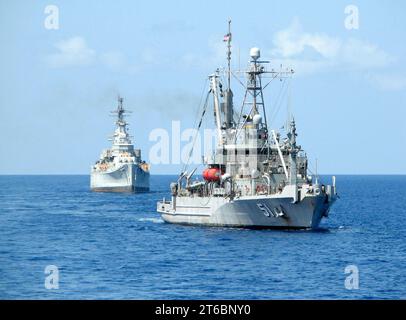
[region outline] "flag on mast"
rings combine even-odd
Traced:
[[[223,41],[226,42],[231,41],[231,33],[227,33],[229,34],[224,35]]]

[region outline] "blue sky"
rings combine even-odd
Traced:
[[[292,86],[291,106],[296,118],[300,142],[313,162],[317,157],[319,172],[337,174],[406,174],[406,41],[406,4],[402,1],[385,2],[374,1],[256,1],[252,7],[245,1],[9,1],[0,0],[0,68],[0,174],[86,174],[102,149],[109,146],[107,139],[114,129],[109,112],[115,107],[117,94],[124,96],[125,105],[133,111],[129,121],[136,145],[141,148],[147,161],[153,141],[149,141],[149,134],[156,128],[171,130],[171,120],[180,120],[182,128],[192,127],[206,77],[220,65],[225,65],[223,36],[226,32],[228,17],[233,20],[233,51],[239,52],[242,66],[247,61],[249,47],[260,46],[263,58],[268,58],[277,66],[281,64],[294,67],[296,72]],[[344,27],[344,8],[351,4],[359,8],[359,30],[349,30]],[[59,30],[49,30],[44,27],[45,7],[51,3],[59,8]],[[178,173],[180,165],[152,165],[152,174]],[[280,88],[276,85],[265,94],[271,114],[275,97]],[[275,119],[275,128],[283,125],[285,114],[282,110]],[[234,53],[234,67],[239,63]]]

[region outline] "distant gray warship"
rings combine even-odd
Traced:
[[[260,61],[260,51],[257,47],[250,50],[251,59],[247,71],[231,71],[231,32],[229,23],[229,31],[226,36],[228,68],[223,70],[219,69],[213,74],[209,76],[210,86],[203,109],[202,118],[206,112],[210,95],[212,96],[217,134],[217,145],[214,154],[204,158],[204,164],[208,167],[202,172],[203,180],[191,180],[196,168],[188,173],[186,169],[181,173],[177,181],[171,184],[171,200],[164,200],[157,202],[157,209],[165,222],[189,225],[260,228],[291,228],[298,229],[317,228],[322,218],[327,217],[330,208],[337,198],[334,176],[331,185],[319,184],[317,173],[315,178],[308,174],[308,162],[306,154],[296,142],[296,126],[293,117],[289,117],[286,138],[282,139],[280,133],[268,128],[263,93],[263,89],[275,79],[292,77],[293,70],[266,70],[265,65],[269,61]],[[230,87],[230,79],[233,75],[237,80],[240,73],[246,77],[246,84],[239,81],[245,92],[240,113],[235,112],[233,106],[233,93]],[[227,88],[223,89],[222,76],[227,80]],[[264,78],[270,81],[263,86]],[[200,119],[199,130],[202,122]]]
[[[150,175],[149,170],[149,166],[146,162],[141,160],[141,149],[134,149],[127,130],[127,123],[124,119],[126,111],[123,107],[123,100],[120,96],[118,99],[118,106],[116,110],[111,113],[117,114],[116,129],[112,138],[113,142],[112,148],[104,150],[101,154],[100,158],[91,169],[91,178],[90,183],[92,191],[119,192],[142,192],[149,191],[149,181]]]

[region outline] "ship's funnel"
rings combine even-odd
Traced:
[[[250,55],[252,59],[253,60],[255,61],[259,59],[260,57],[260,49],[256,47],[254,47],[250,49]]]
[[[225,91],[224,100],[224,111],[225,117],[226,127],[229,128],[233,127],[233,94],[231,90],[232,89],[229,89]]]

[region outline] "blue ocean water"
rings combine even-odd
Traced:
[[[330,217],[322,222],[321,229],[316,231],[286,231],[188,227],[163,223],[155,211],[156,201],[164,197],[169,198],[168,186],[175,176],[151,176],[151,193],[135,194],[94,193],[89,191],[89,176],[0,176],[0,299],[287,299],[369,299],[406,298],[406,176],[337,176],[340,199],[331,210]],[[49,290],[44,287],[45,275],[44,270],[47,265],[56,265],[59,270],[59,289]],[[359,289],[349,290],[344,287],[345,276],[344,270],[347,265],[356,265],[359,271]]]

